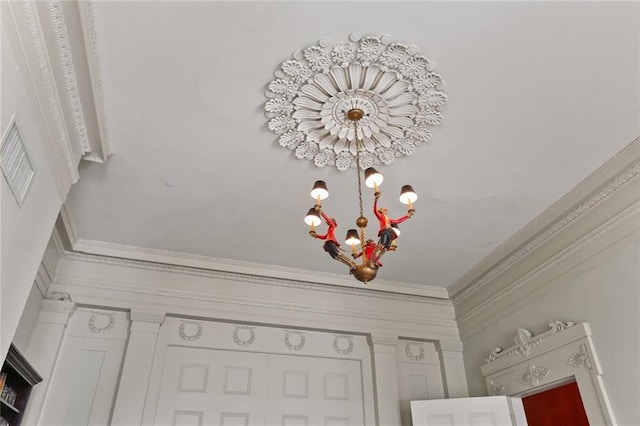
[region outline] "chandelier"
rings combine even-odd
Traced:
[[[410,185],[402,186],[400,201],[408,206],[407,214],[397,219],[388,218],[386,208],[378,208],[377,202],[381,195],[379,188],[384,178],[372,166],[380,164],[390,165],[398,158],[413,155],[417,148],[432,138],[431,128],[442,123],[447,96],[443,91],[443,81],[431,60],[420,54],[415,46],[393,42],[389,35],[375,36],[352,33],[347,40],[332,42],[326,39],[293,53],[292,57],[282,62],[266,92],[265,114],[269,120],[267,128],[277,135],[279,145],[293,152],[296,158],[312,161],[316,167],[331,166],[343,172],[355,167],[357,174],[360,215],[356,221],[357,229],[348,229],[346,243],[351,249],[351,253],[342,249],[335,236],[337,221],[324,213],[321,204],[329,195],[325,181],[316,181],[311,192],[315,204],[305,218],[312,237],[324,240],[324,249],[335,259],[347,265],[355,278],[365,283],[374,279],[381,264],[380,259],[386,252],[395,250],[395,241],[399,235],[398,225],[414,214],[413,203],[418,198]],[[366,185],[374,190],[374,213],[380,225],[376,240],[366,238],[365,231],[368,222],[362,207],[362,174]],[[315,233],[323,221],[328,225],[327,234]]]
[[[356,167],[360,215],[355,222],[358,229],[348,229],[344,243],[351,246],[351,259],[341,247],[335,234],[338,224],[335,218],[330,217],[322,211],[321,201],[327,199],[329,195],[326,183],[321,180],[315,182],[310,194],[316,203],[308,212],[304,219],[305,223],[310,227],[309,235],[313,238],[324,240],[323,248],[334,259],[348,266],[352,275],[358,280],[366,284],[376,278],[378,268],[382,266],[380,259],[388,251],[395,251],[396,247],[395,241],[400,234],[398,225],[414,215],[415,211],[413,204],[417,199],[417,195],[411,185],[404,185],[401,190],[400,197],[400,202],[409,206],[407,214],[397,219],[389,218],[387,209],[383,207],[378,207],[378,200],[381,195],[379,188],[383,181],[383,176],[374,167],[368,167],[364,172],[365,186],[374,189],[374,198],[373,211],[379,222],[378,241],[367,239],[365,229],[368,224],[368,219],[364,216],[362,194],[362,183],[359,151],[356,151]],[[355,107],[346,111],[345,115],[353,127],[355,136],[360,134],[358,125],[366,113],[361,109]],[[328,228],[326,234],[318,235],[315,228],[322,223],[323,218]],[[354,261],[358,258],[362,259],[360,265]]]

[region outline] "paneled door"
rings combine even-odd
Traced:
[[[296,356],[182,347],[168,347],[166,355],[154,425],[187,426],[321,426],[362,426],[364,422],[362,382],[360,361],[354,360]]]
[[[154,425],[189,426],[244,426],[265,424],[266,394],[266,375],[268,364],[268,354],[192,348],[168,347]]]
[[[364,424],[363,415],[363,400],[360,362],[355,360],[332,359],[311,357],[278,355],[269,355],[269,364],[268,388],[266,426],[360,426]]]
[[[491,396],[487,397],[458,398],[422,401],[411,401],[411,409],[413,426],[527,426],[525,415],[521,399],[504,396]]]

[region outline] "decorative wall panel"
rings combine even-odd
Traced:
[[[348,384],[348,377],[344,374],[329,373],[324,375],[324,399],[332,399],[345,400],[349,399]]]
[[[172,424],[175,426],[203,426],[203,412],[198,412],[176,411],[174,414],[174,419]]]
[[[226,394],[251,395],[251,384],[252,368],[242,367],[231,367],[227,366],[225,371],[224,392]]]
[[[305,371],[285,371],[283,377],[284,384],[283,389],[283,397],[308,398],[309,396],[309,374]]]
[[[180,368],[180,372],[178,388],[178,392],[207,392],[208,374],[209,369],[208,365],[194,364],[182,364]]]

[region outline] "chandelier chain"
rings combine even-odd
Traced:
[[[358,183],[358,193],[360,216],[361,218],[364,217],[363,205],[362,196],[361,168],[360,161],[360,151],[357,145],[358,125],[357,127],[358,122],[354,120],[354,124],[356,136],[356,163]],[[368,261],[365,249],[365,228],[360,226],[360,238],[362,258],[364,265]]]

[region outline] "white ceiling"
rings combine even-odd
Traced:
[[[444,123],[435,131],[431,142],[380,171],[385,175],[381,202],[394,217],[404,214],[405,206],[397,202],[400,186],[409,182],[419,194],[415,216],[403,225],[398,251],[385,255],[379,279],[443,286],[450,284],[640,134],[640,3],[498,2],[401,3],[397,2],[97,2],[93,3],[111,141],[115,152],[106,165],[82,162],[81,179],[72,190],[68,201],[82,239],[327,272],[346,273],[346,268],[322,252],[321,241],[309,239],[302,217],[313,203],[308,194],[315,179],[325,179],[332,194],[323,204],[327,213],[338,218],[340,237],[358,216],[355,171],[341,173],[332,168],[318,168],[277,145],[277,137],[267,129],[264,113],[265,91],[275,69],[295,51],[316,43],[319,39],[344,40],[354,31],[366,35],[391,35],[396,42],[416,45],[421,53],[435,61],[449,97]],[[369,189],[365,194],[371,236],[377,231],[370,209],[373,196]]]

